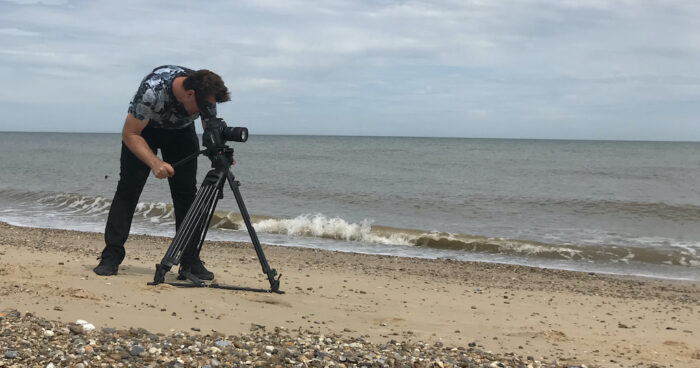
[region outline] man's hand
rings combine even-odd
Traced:
[[[163,161],[155,155],[155,152],[150,148],[145,140],[140,134],[147,125],[147,121],[139,120],[130,114],[128,114],[123,127],[122,135],[122,139],[124,143],[134,155],[136,155],[139,159],[150,167],[155,177],[161,179],[173,176],[175,172],[172,166],[168,163]]]
[[[160,161],[151,166],[152,171],[154,176],[159,179],[162,179],[173,176],[175,172],[172,166],[168,163],[161,160],[157,160]]]

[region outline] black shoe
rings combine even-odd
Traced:
[[[215,274],[205,268],[204,263],[198,258],[192,261],[187,261],[183,260],[180,269],[180,274],[184,271],[188,271],[201,280],[213,280]]]
[[[110,257],[100,257],[100,263],[93,270],[96,274],[102,276],[106,276],[117,275],[119,266],[119,262],[117,262],[114,258]]]

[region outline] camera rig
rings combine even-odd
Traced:
[[[203,154],[210,159],[212,168],[205,177],[180,227],[177,231],[163,259],[157,264],[153,282],[147,284],[154,285],[165,283],[165,276],[172,266],[179,264],[187,247],[198,243],[196,251],[197,257],[200,252],[218,201],[223,198],[223,186],[227,181],[233,193],[263,271],[270,284],[270,290],[262,289],[221,285],[217,283],[205,283],[181,264],[177,280],[188,280],[192,283],[181,283],[167,282],[168,284],[180,287],[207,287],[234,290],[240,290],[262,292],[271,292],[283,294],[279,289],[281,274],[277,276],[277,270],[270,268],[253,226],[239,189],[240,183],[235,178],[230,168],[233,164],[233,148],[226,145],[227,141],[245,142],[248,137],[248,129],[243,127],[228,127],[224,120],[216,117],[216,111],[212,104],[200,104],[200,110],[205,127],[202,139],[205,148],[172,165],[176,167]]]

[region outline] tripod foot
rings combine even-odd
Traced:
[[[153,282],[148,283],[148,285],[157,285],[165,282],[165,274],[169,271],[171,267],[166,265],[160,264],[156,264],[156,269]]]
[[[276,269],[272,269],[268,274],[268,279],[270,283],[270,292],[281,293],[279,289],[280,283],[280,279],[282,275],[282,274],[277,275],[276,279],[275,277],[276,273]]]

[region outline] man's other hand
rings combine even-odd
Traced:
[[[175,171],[172,166],[168,162],[160,161],[151,167],[154,176],[159,179],[163,179],[168,177],[172,177],[174,175]]]

